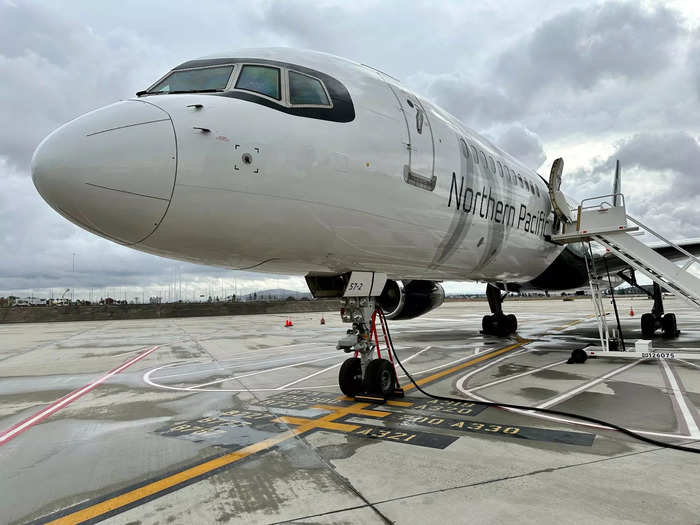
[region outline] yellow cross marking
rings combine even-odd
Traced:
[[[298,425],[297,430],[301,428],[310,430],[316,428],[320,428],[350,432],[359,428],[359,426],[350,424],[333,422],[335,420],[348,414],[369,416],[376,417],[383,417],[390,414],[389,412],[373,410],[369,410],[364,408],[371,405],[368,403],[355,403],[354,405],[343,407],[321,404],[312,407],[316,409],[331,410],[331,413],[319,418],[313,419],[298,417],[283,416],[273,421],[279,421],[287,424]]]

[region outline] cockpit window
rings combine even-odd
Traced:
[[[293,105],[311,105],[330,106],[329,100],[323,85],[318,79],[293,71],[289,71],[289,87],[290,103]]]
[[[161,93],[176,93],[199,92],[224,91],[228,83],[234,66],[228,66],[174,71],[147,92],[150,94]]]
[[[235,88],[255,92],[279,100],[281,99],[280,92],[280,70],[274,67],[255,65],[244,65],[239,75]]]

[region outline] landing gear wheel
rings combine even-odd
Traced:
[[[499,337],[506,337],[516,332],[517,330],[517,320],[516,316],[512,314],[506,315],[494,315],[485,315],[482,320],[482,332],[486,335],[493,335]]]
[[[364,390],[369,393],[377,394],[386,397],[392,395],[395,389],[396,383],[395,371],[392,363],[385,359],[378,358],[371,361],[367,366],[365,371],[364,386]]]
[[[662,319],[662,325],[663,337],[668,338],[677,338],[678,334],[676,318],[675,314],[671,313],[667,313]]]
[[[641,326],[642,338],[649,339],[653,338],[655,330],[655,320],[653,314],[649,313],[646,313],[641,316]]]
[[[338,378],[340,389],[347,397],[353,397],[361,391],[362,387],[362,377],[361,362],[360,358],[351,357],[345,360],[341,366]]]
[[[576,349],[572,351],[571,356],[567,362],[569,364],[584,364],[588,357],[588,354],[582,349]]]
[[[517,318],[514,314],[509,314],[506,316],[507,324],[511,334],[516,333],[518,325]]]

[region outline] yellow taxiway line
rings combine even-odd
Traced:
[[[525,344],[527,341],[523,339],[523,342],[519,342],[483,355],[450,368],[444,370],[415,381],[420,386],[432,382],[443,377],[483,361],[507,352]],[[416,387],[413,383],[410,383],[403,387],[404,391],[409,390]]]

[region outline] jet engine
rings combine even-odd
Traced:
[[[377,302],[384,312],[388,319],[411,319],[424,314],[442,305],[445,297],[444,290],[439,283],[432,281],[418,280],[402,281],[388,280],[382,293]]]

